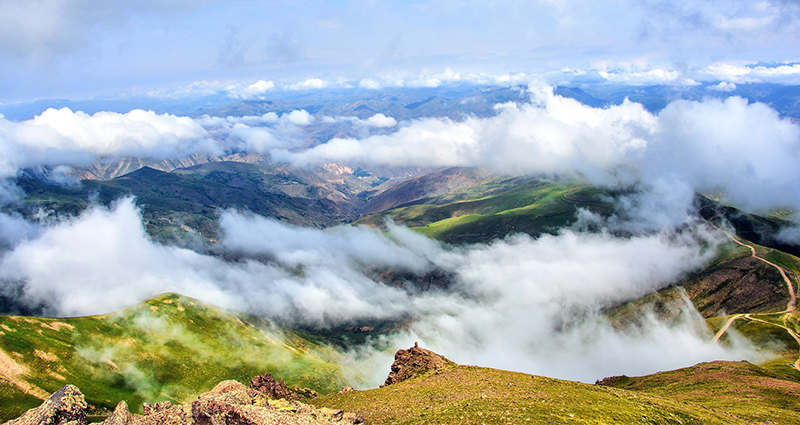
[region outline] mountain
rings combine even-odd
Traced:
[[[210,390],[218,381],[230,379],[248,382],[251,377],[268,372],[292,385],[310,388],[323,394],[340,390],[343,381],[334,350],[317,338],[279,327],[259,319],[228,311],[176,294],[165,294],[126,310],[102,316],[59,318],[0,316],[0,421],[8,420],[35,406],[67,383],[75,385],[85,391],[90,414],[105,416],[123,399],[133,406],[167,400],[178,403],[189,401],[198,393]]]
[[[359,195],[368,190],[373,190],[386,180],[372,175],[359,177],[348,167],[335,167],[307,169],[285,166],[225,161],[221,162],[208,162],[167,172],[145,167],[111,180],[83,180],[75,184],[59,184],[28,176],[19,177],[16,183],[28,196],[13,208],[27,217],[35,215],[41,209],[59,214],[78,214],[94,201],[106,205],[121,197],[134,196],[141,207],[150,234],[166,240],[176,240],[187,235],[198,234],[207,239],[216,238],[218,211],[235,208],[301,225],[316,227],[326,227],[349,222],[357,218],[357,211],[365,202]]]
[[[414,194],[418,182],[424,182],[428,175],[408,181],[413,184],[400,184],[373,199],[374,205],[391,205],[382,199],[393,193],[405,195],[400,199],[419,198],[413,201],[389,210],[359,219],[354,223],[381,227],[387,218],[418,231],[430,237],[450,243],[470,243],[485,242],[501,238],[514,233],[524,233],[536,236],[546,233],[554,233],[559,229],[575,222],[578,208],[584,208],[605,216],[611,215],[612,205],[602,197],[604,190],[572,182],[555,182],[539,177],[511,178],[494,177],[442,195],[429,197],[405,196],[409,192]],[[413,190],[405,190],[408,185]]]
[[[432,200],[437,197],[488,183],[503,178],[485,170],[469,168],[454,167],[422,174],[404,180],[390,187],[374,196],[363,206],[359,210],[359,214],[363,216],[380,212],[415,203],[423,203],[427,200]]]
[[[355,117],[366,119],[380,112],[399,121],[409,119],[418,119],[434,117],[447,117],[455,119],[461,119],[467,116],[490,116],[496,114],[495,104],[512,101],[527,102],[528,95],[518,87],[480,87],[465,85],[460,87],[418,88],[387,88],[379,91],[361,90],[333,90],[320,93],[304,93],[285,94],[281,97],[276,96],[269,100],[244,100],[215,108],[201,109],[190,115],[197,117],[204,115],[215,116],[254,116],[272,112],[278,115],[300,109],[305,110],[316,117]]]

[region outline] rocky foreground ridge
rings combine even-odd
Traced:
[[[126,402],[122,400],[102,425],[262,425],[285,424],[312,425],[332,424],[345,425],[361,424],[363,420],[354,414],[335,409],[317,408],[297,401],[297,394],[287,389],[284,381],[275,381],[269,373],[253,378],[250,388],[231,380],[221,382],[209,392],[201,394],[195,401],[182,405],[173,405],[169,400],[151,405],[144,404],[143,415],[132,414]],[[5,425],[87,425],[86,404],[83,394],[74,385],[67,385],[55,393],[38,408],[32,409],[16,419],[9,421]]]
[[[231,380],[221,382],[210,391],[202,394],[193,402],[181,405],[174,405],[168,401],[143,405],[143,415],[132,414],[126,402],[120,401],[112,413],[101,425],[262,425],[285,424],[310,425],[327,424],[350,425],[364,423],[360,416],[342,410],[311,406],[298,400],[317,397],[316,393],[309,389],[287,386],[284,381],[275,379],[270,373],[253,377],[249,387]],[[10,421],[4,425],[84,425],[88,423],[86,414],[87,404],[83,395],[78,388],[72,385],[67,385],[51,395],[41,406],[28,411],[18,418]],[[416,342],[414,347],[397,352],[384,386],[395,384],[455,364],[446,358],[431,351],[420,348]],[[348,387],[344,387],[342,392],[354,391]]]

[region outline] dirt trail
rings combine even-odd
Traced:
[[[763,258],[758,256],[756,250],[753,246],[744,243],[740,241],[734,236],[724,231],[723,232],[736,243],[742,246],[749,248],[751,251],[751,256],[763,262],[776,268],[780,273],[786,285],[790,296],[790,300],[787,304],[787,309],[780,313],[789,313],[796,310],[796,301],[797,297],[795,291],[793,283],[787,275],[782,267]]]
[[[716,343],[724,333],[725,333],[735,320],[740,318],[744,316],[743,314],[735,314],[729,317],[729,318],[723,326],[715,335],[712,341],[712,343]]]
[[[759,257],[754,247],[739,240],[733,235],[718,227],[709,219],[708,221],[710,225],[727,235],[732,241],[741,246],[746,247],[751,251],[751,256],[777,269],[781,275],[787,287],[790,298],[785,310],[773,313],[764,313],[767,314],[779,314],[790,315],[796,311],[797,295],[792,281],[788,276],[782,267],[761,257]],[[752,317],[752,314],[735,314],[729,318],[719,331],[714,336],[712,343],[716,343],[729,328],[735,320],[742,318],[748,320],[755,321],[774,326],[777,326],[787,331],[792,338],[800,345],[800,335],[786,324],[786,316],[784,316],[784,324],[783,326],[760,319]],[[800,353],[798,353],[798,358],[791,366],[800,372]]]
[[[787,326],[778,325],[774,323],[769,322],[762,319],[751,317],[751,315],[747,313],[746,318],[750,320],[774,326],[777,326],[787,331],[795,340],[800,347],[800,336],[792,329]],[[800,371],[800,353],[797,360],[793,364],[794,369]]]

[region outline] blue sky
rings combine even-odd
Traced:
[[[672,84],[693,80],[721,80],[741,78],[741,70],[722,68],[764,62],[790,63],[800,59],[800,3],[791,0],[749,1],[696,1],[626,0],[456,1],[247,1],[145,0],[134,2],[115,0],[1,0],[0,13],[0,103],[59,97],[73,98],[166,91],[205,84],[252,83],[263,79],[279,88],[310,79],[323,80],[328,87],[358,83],[366,78],[384,85],[409,84],[447,71],[463,79],[468,75],[496,76],[594,70],[666,80]],[[791,67],[777,73],[782,82],[795,82],[798,70]],[[708,73],[709,68],[729,72]]]

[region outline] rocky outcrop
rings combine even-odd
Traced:
[[[123,425],[127,424],[131,422],[132,418],[129,408],[126,402],[124,400],[119,402],[115,409],[112,413],[101,425]]]
[[[266,374],[256,376],[251,379],[250,388],[258,391],[266,395],[272,399],[281,399],[290,398],[290,394],[284,381],[280,380],[275,380],[273,376],[269,373],[264,373]]]
[[[298,386],[287,387],[286,383],[282,380],[276,380],[270,373],[257,376],[251,379],[250,388],[258,391],[273,399],[283,399],[298,400],[314,398],[318,396],[316,392],[308,388],[301,388]]]
[[[67,385],[51,395],[41,406],[29,410],[18,418],[7,422],[6,425],[84,425],[87,423],[86,414],[86,409],[87,405],[83,395],[78,388],[72,385]]]
[[[119,403],[112,414],[101,425],[266,425],[287,424],[310,425],[348,425],[359,424],[364,421],[357,415],[339,410],[313,407],[294,400],[271,399],[265,394],[235,381],[223,381],[210,391],[201,395],[194,402],[183,405],[174,405],[168,401],[143,405],[143,415],[132,414],[124,400]],[[6,425],[86,425],[86,403],[83,396],[76,386],[68,385],[54,394],[39,407],[28,411],[19,418],[6,423]]]
[[[429,350],[420,348],[416,342],[415,345],[407,350],[398,350],[395,355],[395,360],[391,367],[391,371],[384,384],[385,386],[408,380],[424,374],[433,371],[455,364],[444,357]]]

